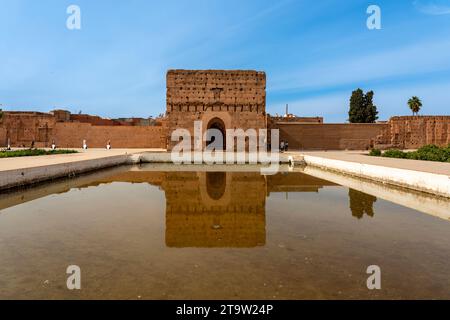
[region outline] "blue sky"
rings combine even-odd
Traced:
[[[197,0],[181,1],[43,0],[0,0],[0,103],[5,110],[34,110],[47,111],[57,108],[109,117],[154,116],[165,111],[165,74],[168,69],[255,69],[267,72],[267,111],[272,114],[284,112],[284,104],[289,103],[291,112],[304,116],[324,116],[326,122],[346,122],[350,93],[357,87],[375,91],[375,100],[382,119],[409,113],[406,103],[410,96],[418,95],[424,102],[422,114],[450,114],[450,0],[376,0],[372,1],[304,0]],[[381,6],[382,30],[368,30],[366,8],[372,4]],[[66,29],[67,7],[76,3],[81,9],[81,30]]]

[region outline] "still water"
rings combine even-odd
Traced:
[[[421,298],[450,299],[450,221],[424,212],[388,201],[378,197],[300,172],[281,173],[271,176],[263,176],[258,172],[162,171],[150,166],[115,168],[70,180],[60,181],[0,196],[0,298],[5,299],[331,299],[382,299]],[[68,291],[66,269],[70,264],[81,267],[81,290]],[[377,264],[381,269],[381,290],[368,290],[366,268]],[[438,210],[449,204],[445,200],[438,200]],[[408,196],[398,195],[400,201]]]

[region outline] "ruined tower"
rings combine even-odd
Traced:
[[[256,130],[266,128],[266,77],[265,72],[237,70],[168,70],[167,75],[167,110],[168,147],[169,151],[177,142],[171,142],[171,133],[176,129],[183,128],[189,130],[192,137],[194,133],[194,121],[201,121],[203,132],[211,128],[219,129],[225,137],[225,130],[240,128],[246,130],[251,128]]]

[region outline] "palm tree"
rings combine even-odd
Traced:
[[[422,102],[421,101],[417,96],[414,96],[408,100],[408,105],[411,110],[413,113],[413,115],[417,115],[420,110],[422,106]]]

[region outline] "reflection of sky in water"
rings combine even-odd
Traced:
[[[449,298],[450,272],[447,267],[450,256],[450,223],[405,207],[301,173],[292,173],[263,176],[258,173],[170,172],[142,171],[120,168],[68,180],[0,196],[0,294],[0,298],[138,298],[249,298],[289,298]],[[65,268],[70,264],[78,264],[82,270],[82,292],[70,292],[65,289]],[[369,292],[365,286],[367,265],[381,265],[384,291]]]

